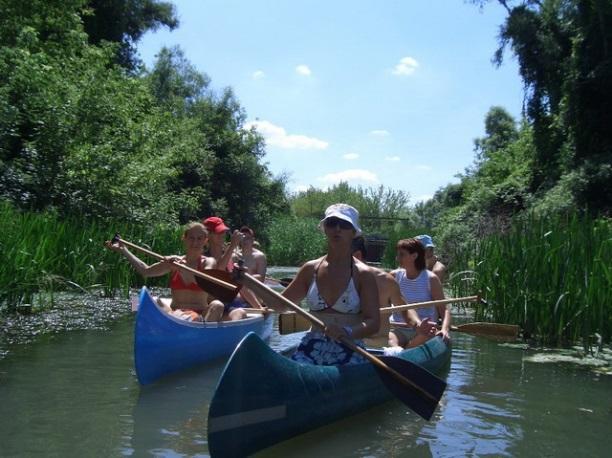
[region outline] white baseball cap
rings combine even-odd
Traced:
[[[335,217],[348,222],[352,225],[356,232],[356,236],[361,235],[362,231],[359,225],[359,212],[353,207],[347,204],[339,203],[331,205],[327,208],[325,212],[325,216],[320,222],[318,226],[320,230],[324,230],[324,221],[330,218]]]

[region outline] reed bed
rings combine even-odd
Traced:
[[[127,290],[130,285],[161,285],[168,279],[143,279],[137,275],[125,260],[117,254],[104,248],[102,243],[118,231],[125,239],[148,247],[154,251],[168,254],[181,252],[178,229],[156,226],[137,226],[126,223],[108,223],[82,220],[78,218],[63,220],[51,213],[42,214],[21,212],[4,203],[0,203],[0,260],[2,267],[0,271],[0,307],[11,310],[21,304],[34,303],[38,306],[52,305],[54,291],[76,288],[85,291],[100,289],[107,294],[119,288]]]
[[[317,227],[320,219],[305,217],[294,217],[288,216],[278,218],[270,222],[267,228],[267,234],[270,242],[265,248],[268,261],[268,264],[282,266],[298,266],[309,260],[322,256],[326,250],[326,242],[323,234]]]
[[[487,305],[476,305],[476,319],[518,324],[523,328],[526,337],[533,337],[541,343],[561,346],[582,340],[585,349],[610,341],[612,325],[612,223],[610,219],[592,219],[575,215],[546,218],[531,215],[515,222],[506,234],[496,235],[469,243],[461,252],[452,255],[455,274],[451,276],[450,283],[454,294],[460,295],[470,292],[481,290],[487,299]]]

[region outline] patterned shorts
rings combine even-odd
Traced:
[[[303,337],[297,350],[291,357],[296,362],[319,365],[346,365],[362,363],[366,361],[364,357],[341,344],[326,336],[321,331],[310,331]],[[357,345],[364,348],[363,342],[359,340],[354,342]]]

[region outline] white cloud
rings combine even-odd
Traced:
[[[414,58],[410,57],[403,57],[400,61],[394,68],[392,72],[394,75],[403,76],[408,76],[413,74],[419,66],[419,63]]]
[[[397,162],[401,160],[399,156],[386,156],[384,161]]]
[[[325,149],[329,146],[328,142],[316,138],[303,135],[287,134],[285,129],[270,122],[265,121],[255,121],[246,123],[244,128],[248,130],[253,126],[265,138],[267,145],[274,146],[284,149],[310,149],[321,150]]]
[[[302,65],[298,65],[295,69],[296,73],[303,76],[311,76],[312,73],[310,69],[307,65],[301,64]]]
[[[360,182],[364,183],[375,184],[379,182],[378,176],[370,171],[361,169],[351,169],[343,171],[329,174],[317,179],[320,181],[332,185],[341,182]]]
[[[371,135],[381,137],[389,136],[391,134],[386,130],[373,130],[368,133]]]
[[[359,154],[355,153],[347,153],[342,156],[342,157],[347,160],[355,160],[359,158],[360,157]]]
[[[419,203],[425,202],[432,199],[433,197],[433,195],[429,194],[426,194],[417,196],[411,198],[411,202],[413,205]]]
[[[422,165],[419,165],[415,166],[415,169],[421,171],[431,171],[432,169],[432,167],[431,166],[420,164]]]
[[[293,189],[295,193],[303,192],[308,191],[309,188],[310,190],[310,186],[306,185],[296,185]]]
[[[252,74],[252,78],[256,80],[261,79],[265,77],[265,73],[261,70],[257,70]]]

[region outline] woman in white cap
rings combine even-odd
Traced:
[[[319,227],[327,236],[327,254],[320,258],[306,262],[300,269],[295,278],[282,294],[296,304],[305,299],[312,313],[326,324],[325,331],[313,329],[304,336],[297,351],[292,357],[295,361],[324,365],[335,365],[352,364],[364,361],[363,357],[340,344],[337,340],[342,336],[349,337],[359,345],[363,345],[361,339],[377,332],[379,327],[379,316],[378,293],[374,274],[364,263],[356,262],[353,257],[351,245],[353,238],[361,234],[358,211],[350,205],[338,203],[326,208],[325,217],[319,222]]]

